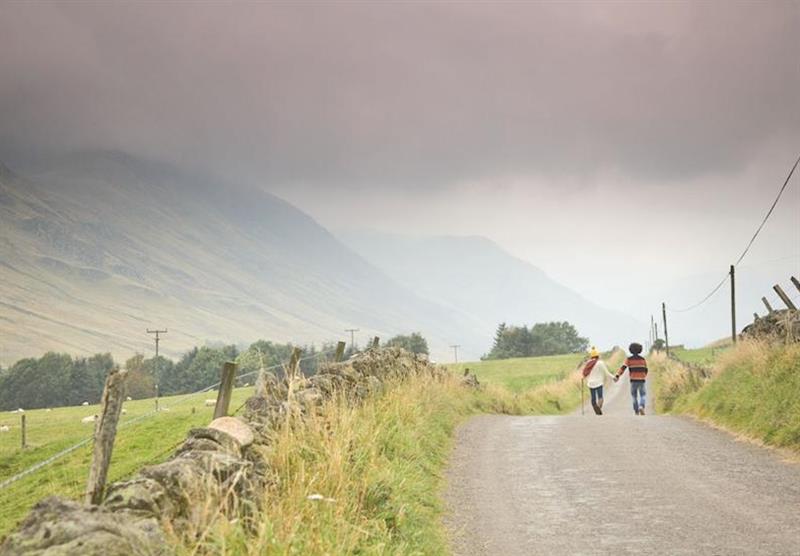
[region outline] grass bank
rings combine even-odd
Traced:
[[[717,356],[713,363],[707,367],[685,365],[679,361],[667,360],[662,354],[650,357],[656,371],[656,399],[658,411],[690,414],[709,421],[732,431],[774,446],[785,447],[800,451],[800,344],[778,345],[755,341],[743,341]]]
[[[327,402],[316,415],[293,422],[277,432],[267,460],[274,480],[263,494],[264,506],[251,522],[230,523],[220,516],[211,530],[202,533],[202,541],[185,547],[186,554],[442,554],[448,551],[441,522],[443,475],[456,426],[469,416],[480,413],[556,413],[574,409],[580,400],[579,377],[574,376],[517,394],[494,384],[478,390],[463,386],[455,374],[442,378],[419,377],[393,384],[386,393],[354,408],[340,400]]]

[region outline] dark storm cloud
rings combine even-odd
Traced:
[[[661,5],[423,4],[248,4],[96,5],[4,3],[0,8],[0,148],[7,151],[112,148],[192,166],[277,182],[445,185],[461,180],[513,175],[580,176],[607,170],[650,182],[738,171],[768,145],[800,140],[800,6],[792,2],[739,4],[710,2]]]

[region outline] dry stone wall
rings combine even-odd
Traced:
[[[399,348],[370,349],[345,362],[324,364],[315,376],[280,380],[270,373],[261,373],[255,395],[247,400],[243,418],[223,417],[212,422],[208,427],[192,430],[173,458],[164,463],[147,467],[132,479],[110,485],[101,505],[91,506],[54,497],[41,501],[21,524],[0,546],[0,556],[71,556],[164,555],[172,553],[168,531],[178,531],[187,536],[199,535],[219,511],[246,520],[258,505],[260,494],[271,477],[266,458],[274,428],[292,414],[300,417],[334,395],[342,395],[353,404],[381,392],[390,382],[418,375],[444,376],[445,371]]]

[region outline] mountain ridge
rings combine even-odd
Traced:
[[[74,160],[63,173],[58,166],[37,171],[30,179],[7,175],[0,186],[4,201],[0,206],[0,253],[7,264],[0,268],[2,298],[10,301],[0,313],[16,325],[0,327],[7,341],[2,355],[5,362],[48,349],[59,350],[84,346],[83,353],[98,351],[129,353],[148,350],[150,340],[144,333],[144,322],[176,330],[161,344],[170,355],[204,341],[248,342],[259,337],[301,343],[341,339],[344,327],[359,326],[366,334],[384,335],[423,329],[442,350],[449,340],[438,337],[443,329],[458,329],[458,324],[445,309],[409,293],[345,246],[308,215],[270,193],[206,178],[204,183],[128,158],[118,159],[103,153]],[[84,332],[58,338],[70,322],[80,322]],[[111,347],[97,341],[97,337],[114,338]]]

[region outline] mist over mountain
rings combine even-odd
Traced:
[[[599,346],[622,345],[634,338],[639,339],[647,327],[627,315],[600,307],[550,278],[540,269],[509,254],[492,241],[483,237],[457,237],[445,236],[417,238],[366,231],[346,231],[338,234],[344,242],[403,285],[426,299],[435,300],[468,316],[466,321],[479,336],[492,338],[497,323],[522,324],[566,320],[576,325],[580,333]]]
[[[0,360],[4,363],[52,349],[77,354],[109,351],[120,357],[153,348],[146,327],[169,328],[161,347],[168,356],[204,342],[247,342],[259,338],[306,343],[344,339],[344,328],[357,327],[362,346],[368,337],[420,330],[429,338],[434,353],[445,353],[452,337],[472,346],[481,343],[451,310],[415,295],[350,250],[308,215],[273,195],[219,179],[184,174],[169,166],[142,161],[117,152],[86,152],[57,159],[22,177],[3,166],[0,173]]]

